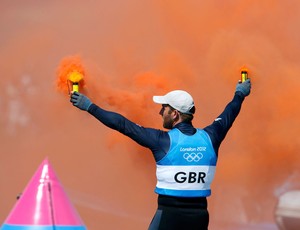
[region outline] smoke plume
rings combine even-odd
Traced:
[[[274,230],[274,212],[278,196],[286,191],[299,188],[299,121],[300,110],[298,105],[300,81],[297,75],[300,70],[298,63],[300,56],[299,10],[300,4],[296,1],[236,1],[136,1],[78,1],[66,2],[56,1],[40,2],[33,0],[17,3],[11,1],[1,2],[0,68],[2,75],[0,79],[0,134],[1,140],[0,190],[2,195],[0,215],[0,222],[4,221],[15,201],[16,195],[20,193],[42,160],[48,156],[63,184],[68,191],[88,229],[146,229],[156,208],[156,196],[153,192],[155,184],[155,164],[150,151],[139,146],[128,138],[104,126],[88,114],[73,107],[69,101],[67,79],[69,71],[75,69],[84,75],[83,90],[93,102],[105,109],[118,112],[142,126],[162,129],[161,118],[158,113],[161,107],[153,103],[152,96],[164,94],[170,90],[177,89],[187,90],[193,95],[196,106],[195,126],[202,128],[211,123],[222,111],[232,98],[243,66],[247,67],[252,83],[252,92],[245,100],[239,115],[220,148],[218,166],[209,203],[211,229],[231,229],[254,226],[262,230],[266,226]],[[117,211],[115,215],[111,207]]]

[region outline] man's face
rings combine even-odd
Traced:
[[[159,113],[162,116],[163,120],[163,127],[167,129],[172,129],[174,121],[172,117],[172,112],[174,111],[169,105],[163,104],[161,109]]]

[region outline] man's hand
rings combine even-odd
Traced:
[[[249,95],[251,90],[251,83],[250,79],[247,79],[247,80],[243,82],[239,82],[236,87],[236,92],[241,92],[243,95],[245,97]]]
[[[76,107],[77,107],[82,110],[87,111],[90,106],[92,103],[89,98],[82,94],[78,92],[73,92],[71,95],[70,102]]]

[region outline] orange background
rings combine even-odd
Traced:
[[[79,55],[86,68],[86,92],[95,103],[106,109],[115,111],[144,126],[161,128],[161,118],[158,114],[160,107],[152,102],[152,96],[162,94],[174,88],[188,90],[194,97],[197,109],[194,125],[203,127],[211,123],[221,112],[233,96],[235,85],[240,76],[240,68],[244,65],[248,67],[253,86],[251,95],[245,100],[241,113],[221,146],[218,167],[209,204],[211,229],[250,229],[252,225],[261,226],[254,229],[275,229],[274,212],[278,196],[287,191],[299,188],[299,149],[300,139],[299,134],[299,64],[300,56],[299,15],[300,3],[294,0],[280,1],[227,0],[201,1],[140,1],[136,0],[92,1],[5,1],[0,2],[0,71],[0,133],[1,143],[0,166],[0,223],[4,222],[16,201],[16,197],[25,187],[42,161],[48,157],[72,201],[89,230],[146,229],[156,209],[156,196],[153,191],[155,184],[155,165],[150,151],[139,146],[126,137],[105,127],[87,113],[78,110],[69,103],[69,98],[58,90],[56,84],[58,66],[65,57]]]

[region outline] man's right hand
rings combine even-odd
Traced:
[[[82,94],[78,92],[73,92],[71,95],[70,101],[73,105],[74,106],[82,110],[87,111],[90,106],[92,103],[89,98]]]
[[[241,92],[243,95],[245,97],[249,95],[251,90],[251,83],[250,79],[247,79],[247,80],[243,82],[239,82],[236,87],[236,92]]]

